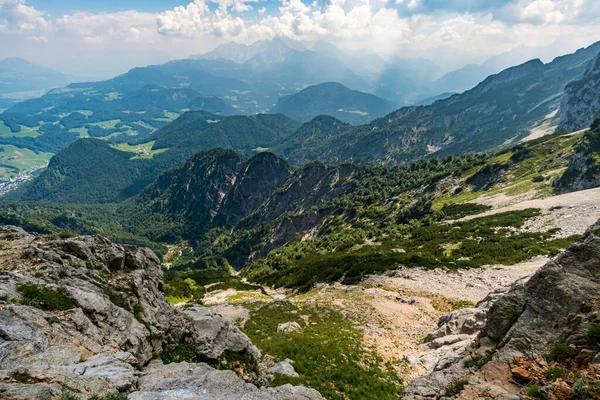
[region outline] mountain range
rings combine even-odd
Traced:
[[[429,158],[483,151],[492,152],[518,143],[529,138],[536,127],[543,123],[550,123],[549,134],[556,128],[556,121],[547,122],[565,100],[564,89],[570,82],[589,78],[600,49],[600,43],[561,58],[547,64],[534,60],[489,77],[473,89],[427,106],[404,107],[365,125],[353,126],[330,116],[319,116],[303,124],[280,114],[258,114],[254,116],[221,116],[204,111],[188,112],[169,123],[159,118],[148,122],[165,125],[154,132],[131,138],[128,145],[104,146],[92,141],[77,143],[56,157],[61,163],[51,162],[47,170],[26,187],[10,197],[26,200],[49,200],[61,202],[109,202],[123,200],[140,191],[163,171],[181,164],[197,151],[220,147],[240,151],[245,157],[268,150],[295,165],[318,161],[334,164],[349,162],[363,164],[407,164],[424,157]],[[341,91],[340,100],[365,107],[375,104],[388,104],[372,95],[353,91],[333,83],[309,88],[297,95],[283,98],[278,110],[302,119],[310,119],[313,115],[303,114],[302,103],[308,103],[315,115],[328,97],[319,92],[324,88],[326,93]],[[99,158],[86,158],[86,153],[101,150],[111,154],[123,150],[130,155],[117,157],[125,167],[117,186],[108,191],[100,180],[91,184],[104,166]],[[49,131],[42,136],[27,141],[34,149],[47,134],[62,138],[61,131]],[[97,126],[89,133],[100,132],[99,137],[113,132]],[[182,95],[167,97],[171,100],[183,98],[182,105],[191,99]],[[582,114],[578,124],[588,123],[589,115]],[[191,89],[178,89],[176,93],[186,93]],[[66,122],[64,117],[57,126],[64,126]],[[122,117],[133,115],[121,110]],[[172,89],[157,89],[159,93]],[[144,114],[133,114],[136,119]],[[130,171],[136,171],[133,178]]]
[[[368,163],[379,162],[394,164],[410,162],[425,157],[455,155],[470,151],[487,151],[516,143],[530,136],[533,129],[558,110],[564,97],[564,89],[569,83],[582,77],[591,61],[595,59],[600,51],[600,42],[589,47],[556,59],[547,64],[535,59],[487,78],[471,90],[434,103],[428,106],[405,107],[365,125],[347,130],[342,134],[334,137],[325,132],[314,132],[309,148],[288,149],[286,154],[291,157],[294,151],[301,153],[308,151],[316,155],[318,160],[331,163],[346,162]],[[589,115],[581,116],[581,125],[589,124]]]

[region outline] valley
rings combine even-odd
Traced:
[[[0,115],[0,399],[5,400],[512,400],[600,400],[600,112],[600,41],[545,62],[521,57],[522,48],[452,70],[427,59],[361,53],[326,42],[276,37],[247,44],[228,41],[203,54],[133,69],[112,78],[95,82],[74,82],[70,76],[17,59],[0,60],[0,95],[10,94],[4,86],[19,85],[24,101],[11,101]],[[213,8],[194,3],[168,15],[196,10],[213,15]],[[253,7],[240,2],[237,12],[252,11]],[[24,93],[44,89],[29,99]],[[230,5],[218,5],[225,16]]]

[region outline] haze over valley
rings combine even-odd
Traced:
[[[70,1],[0,0],[0,398],[8,400],[255,400],[600,399],[600,25],[600,6],[593,0],[413,1],[189,0]]]

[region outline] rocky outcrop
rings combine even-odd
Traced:
[[[443,370],[465,357],[468,348],[476,342],[479,333],[486,325],[489,310],[494,306],[496,302],[503,298],[510,288],[506,287],[491,293],[473,308],[460,309],[443,316],[438,320],[438,329],[425,337],[422,344],[423,351],[417,360],[431,372]],[[528,278],[519,281],[514,285],[520,285]]]
[[[567,85],[561,103],[558,115],[560,122],[556,132],[572,132],[587,128],[596,117],[600,116],[600,54],[595,59],[590,62],[582,78]]]
[[[233,371],[217,371],[204,364],[193,364],[183,363],[163,365],[159,362],[152,362],[141,377],[139,390],[129,395],[129,400],[164,400],[179,399],[202,400],[227,400],[236,399],[259,400],[315,400],[323,398],[315,390],[287,385],[275,388],[266,388],[260,389],[239,379]]]
[[[202,306],[193,306],[180,312],[167,303],[162,292],[162,273],[158,258],[148,249],[117,245],[101,237],[79,237],[65,240],[28,233],[17,227],[0,227],[0,399],[53,399],[66,389],[83,400],[95,395],[137,391],[129,396],[133,399],[162,399],[179,398],[175,388],[191,399],[221,398],[292,399],[295,393],[307,393],[303,398],[321,399],[317,392],[302,388],[264,389],[247,383],[233,372],[219,371],[204,363],[163,365],[152,359],[161,354],[176,351],[182,345],[198,360],[217,364],[217,360],[230,354],[239,354],[257,362],[261,354],[244,333],[225,319]],[[258,370],[242,377],[251,382],[263,382]],[[171,372],[183,367],[188,372],[175,378]]]
[[[600,321],[600,222],[589,229],[582,240],[548,263],[528,280],[516,282],[507,293],[492,300],[487,312],[474,319],[464,318],[463,313],[476,315],[477,311],[456,312],[442,319],[438,330],[426,339],[429,343],[451,339],[453,335],[464,331],[469,332],[476,328],[481,328],[477,338],[465,348],[463,354],[442,365],[438,363],[431,374],[410,383],[403,395],[403,399],[432,399],[441,396],[462,399],[519,399],[525,392],[524,384],[538,383],[548,393],[560,390],[568,394],[575,392],[577,387],[588,383],[551,379],[542,372],[553,362],[561,362],[561,367],[574,370],[573,377],[582,374],[600,376],[600,359],[597,345],[590,342],[591,328]]]

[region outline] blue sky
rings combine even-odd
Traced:
[[[37,9],[45,10],[52,15],[57,16],[71,13],[75,11],[85,11],[97,13],[109,13],[121,11],[134,10],[145,12],[156,13],[181,5],[185,5],[189,1],[181,0],[31,0],[26,3],[33,6]]]
[[[233,41],[247,44],[280,36],[306,41],[323,40],[354,51],[376,52],[385,58],[402,57],[426,57],[448,69],[457,68],[468,63],[480,63],[493,56],[520,49],[529,49],[524,53],[546,59],[575,50],[600,39],[600,0],[0,0],[0,55],[22,57],[80,76],[110,76],[136,66],[162,62],[208,51],[219,45]]]

